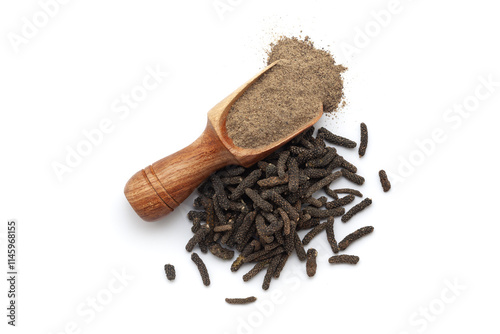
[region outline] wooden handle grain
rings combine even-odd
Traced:
[[[138,172],[127,182],[124,192],[131,206],[141,218],[147,221],[154,221],[170,213],[182,202],[213,172],[229,164],[238,164],[237,160],[222,143],[216,133],[210,121],[208,121],[206,129],[200,137],[190,145],[181,150],[158,161]]]

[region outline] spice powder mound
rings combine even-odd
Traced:
[[[325,113],[336,111],[343,96],[343,81],[341,74],[347,69],[343,66],[336,64],[332,55],[327,51],[315,48],[313,43],[307,38],[303,39],[283,37],[278,42],[272,44],[268,56],[268,64],[281,60],[277,64],[256,81],[232,106],[227,115],[226,124],[227,133],[235,145],[244,148],[256,148],[269,145],[295,132],[301,127],[316,117],[321,110],[321,104]]]

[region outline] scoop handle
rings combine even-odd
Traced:
[[[127,183],[124,190],[125,196],[136,213],[145,221],[154,221],[170,213],[181,203],[209,176],[217,170],[230,164],[239,164],[235,158],[219,139],[210,121],[208,121],[207,126],[202,135],[187,147],[156,162],[133,175]]]

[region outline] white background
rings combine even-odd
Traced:
[[[228,333],[313,332],[364,333],[498,333],[499,298],[498,243],[498,143],[500,60],[498,6],[492,1],[401,1],[382,27],[372,15],[391,8],[390,1],[238,1],[221,0],[231,8],[219,16],[212,1],[159,1],[155,0],[73,1],[63,4],[48,22],[16,48],[11,42],[14,35],[22,36],[23,26],[42,10],[37,0],[3,1],[0,5],[0,145],[1,149],[0,204],[2,269],[6,262],[6,221],[16,218],[19,230],[18,328],[6,326],[6,279],[0,283],[2,331],[25,333],[160,333],[183,332]],[[229,263],[203,253],[213,284],[205,288],[184,246],[192,234],[186,216],[193,196],[169,216],[154,224],[141,221],[129,206],[122,192],[127,179],[136,171],[192,142],[205,129],[206,111],[263,67],[266,46],[281,34],[297,35],[301,32],[333,52],[338,62],[350,67],[345,74],[347,106],[334,119],[325,118],[320,122],[339,134],[358,140],[360,122],[367,122],[370,140],[366,156],[360,161],[354,151],[342,150],[368,181],[360,190],[375,203],[348,224],[336,223],[336,233],[339,240],[358,227],[373,225],[376,232],[351,247],[348,252],[362,258],[357,266],[329,266],[324,234],[310,242],[320,252],[317,275],[311,279],[304,276],[305,264],[292,257],[280,279],[273,281],[267,293],[260,289],[264,272],[246,284],[240,278],[249,267],[232,274]],[[59,180],[53,169],[54,162],[65,164],[68,149],[75,149],[85,138],[83,132],[98,128],[103,119],[110,119],[114,126],[81,162]],[[114,112],[112,105],[138,87],[146,76],[148,68],[169,72],[160,85],[126,115]],[[387,194],[382,193],[377,174],[382,167],[392,174],[394,188]],[[246,306],[228,306],[223,298],[256,295],[259,302]],[[162,272],[164,263],[174,263],[178,279],[169,283]],[[472,110],[463,117],[453,111],[454,105]],[[489,92],[480,80],[491,78],[496,84]],[[437,130],[445,138],[438,143],[428,143]],[[128,278],[122,284],[113,277],[123,270]],[[360,31],[368,29],[370,36],[363,40]],[[88,304],[97,297],[97,312]],[[347,45],[356,48],[354,53],[346,52]],[[425,143],[425,156],[417,142]]]

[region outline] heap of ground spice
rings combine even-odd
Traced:
[[[346,69],[343,65],[336,65],[334,58],[328,51],[317,49],[307,37],[303,40],[295,38],[283,37],[271,46],[268,56],[268,65],[278,60],[282,60],[262,76],[233,104],[227,115],[226,126],[228,135],[236,146],[244,148],[256,148],[269,145],[295,132],[302,126],[318,115],[322,107],[324,112],[331,112],[336,110],[343,96],[343,81],[341,75]]]

